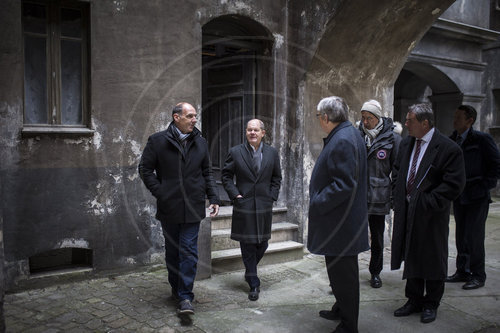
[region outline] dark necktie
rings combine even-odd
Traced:
[[[414,188],[414,185],[416,173],[416,168],[419,155],[420,155],[421,145],[422,140],[417,138],[416,142],[416,146],[411,166],[407,184],[407,195],[411,195],[412,192]]]
[[[456,143],[460,146],[462,145],[463,141],[463,139],[461,135],[458,135],[456,141]]]
[[[260,168],[260,156],[261,154],[259,150],[258,150],[254,152],[253,153],[253,167],[256,173],[258,173]]]

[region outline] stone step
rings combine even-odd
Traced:
[[[280,263],[302,259],[304,254],[304,248],[303,244],[293,241],[284,241],[282,242],[270,243],[266,252],[259,265],[263,265]],[[238,248],[228,249],[226,250],[212,251],[212,273],[215,274],[243,269],[244,267],[241,257],[241,252],[239,246]]]
[[[212,230],[217,229],[226,229],[231,227],[231,222],[232,216],[233,206],[221,206],[219,210],[218,216],[211,218]],[[286,220],[287,211],[287,207],[273,207],[273,222],[282,222]]]
[[[269,242],[272,243],[293,240],[297,239],[298,233],[298,226],[294,224],[287,222],[276,222],[272,224],[271,238]],[[211,247],[212,251],[223,250],[234,248],[239,248],[239,242],[230,239],[231,228],[227,228],[225,229],[213,229],[211,236]]]

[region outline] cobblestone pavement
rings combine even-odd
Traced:
[[[6,295],[4,307],[7,332],[260,332],[331,332],[338,323],[318,317],[318,310],[330,308],[334,300],[330,293],[323,258],[308,254],[301,260],[280,264],[260,267],[259,274],[262,280],[261,297],[256,303],[247,300],[247,288],[242,271],[215,275],[208,279],[195,282],[195,314],[192,322],[182,322],[176,315],[176,304],[171,298],[165,268],[159,268],[111,277],[93,279],[20,292]],[[500,322],[500,210],[495,206],[491,211],[487,226],[487,270],[488,278],[485,288],[469,291],[461,290],[461,284],[447,284],[444,297],[435,322],[428,324],[420,323],[418,315],[396,319],[391,313],[405,302],[402,271],[389,271],[389,248],[386,248],[382,288],[374,289],[369,286],[368,253],[360,254],[361,297],[359,327],[360,332],[499,332]],[[454,226],[453,221],[450,230],[450,249],[449,272],[453,272],[455,267]]]

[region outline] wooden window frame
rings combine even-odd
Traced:
[[[88,2],[73,0],[24,0],[22,6],[29,4],[42,5],[46,7],[46,32],[45,36],[46,44],[47,69],[46,73],[47,103],[47,123],[26,124],[26,107],[25,88],[23,88],[23,120],[22,137],[43,134],[51,134],[92,135],[95,131],[91,129],[90,106],[90,6]],[[61,75],[61,44],[62,40],[77,40],[81,42],[81,124],[62,124]],[[75,9],[81,10],[82,15],[81,38],[74,38],[61,35],[61,19],[60,12],[62,8]],[[25,36],[40,36],[40,34],[24,31],[24,14],[22,14],[23,38],[23,54],[25,45]],[[26,66],[26,59],[23,55],[23,65]],[[27,84],[23,74],[23,85]]]

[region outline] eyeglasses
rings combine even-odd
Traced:
[[[323,115],[323,113],[316,113],[316,117],[319,117]]]

